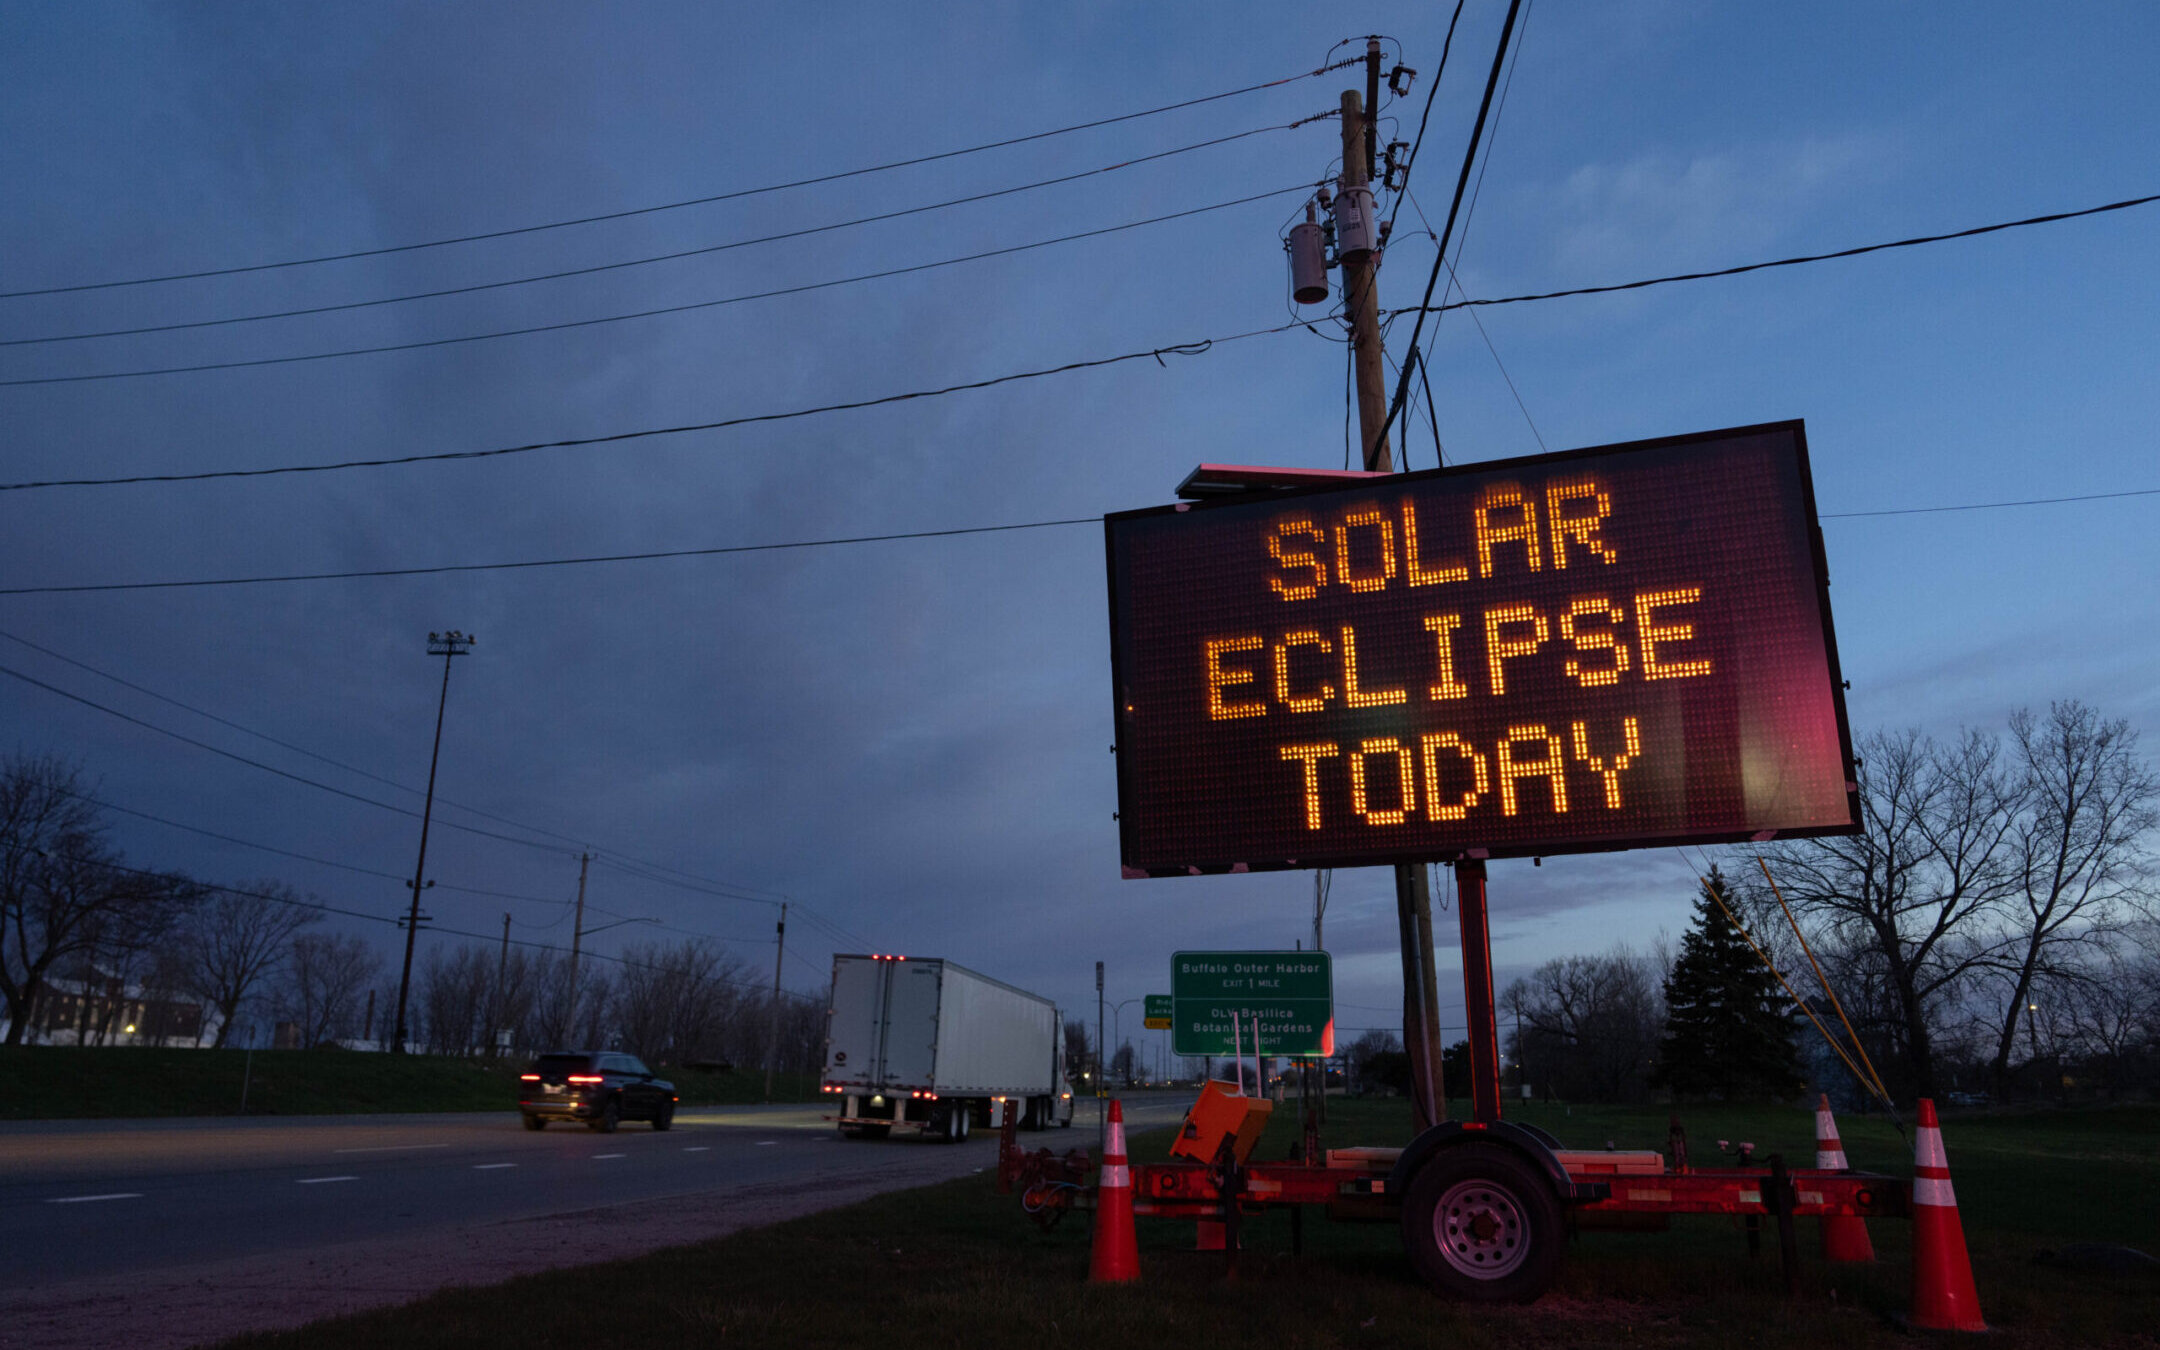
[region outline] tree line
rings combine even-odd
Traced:
[[[398,985],[374,946],[358,935],[323,931],[326,905],[274,877],[223,887],[173,871],[132,866],[108,841],[105,823],[74,765],[57,756],[17,754],[0,762],[0,993],[7,1022],[6,1045],[65,1036],[77,1045],[179,1041],[229,1046],[267,1022],[297,1047],[317,1047],[388,1039]],[[507,943],[434,946],[417,962],[408,1002],[408,1045],[431,1053],[464,1056],[576,1046],[622,1048],[656,1063],[762,1065],[776,1041],[778,1068],[813,1071],[822,1064],[825,1000],[784,993],[777,1000],[740,959],[702,939],[634,946],[609,959]]]
[[[1914,731],[1875,732],[1857,745],[1860,831],[1725,850],[1708,868],[1683,952],[1666,944],[1551,960],[1505,990],[1501,1002],[1509,1056],[1533,1084],[1568,1099],[1628,1100],[1661,1088],[1704,1095],[1789,1096],[1800,1075],[1828,1084],[1878,1076],[1895,1098],[1969,1092],[1998,1098],[2149,1092],[2160,1086],[2160,929],[2152,848],[2160,786],[2129,724],[2071,700],[2040,714],[2017,711],[2000,734],[1971,729],[1943,742]],[[1819,1063],[1748,1076],[1797,1040]],[[1825,1052],[1809,1013],[1843,1044],[1860,1074]],[[1722,1038],[1731,1044],[1715,1058],[1732,1069],[1704,1075],[1701,1059]],[[1695,947],[1713,978],[1682,968]]]

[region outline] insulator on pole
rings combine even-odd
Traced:
[[[1330,293],[1326,275],[1327,266],[1322,226],[1317,223],[1313,204],[1307,203],[1305,222],[1292,228],[1285,242],[1290,267],[1292,300],[1298,304],[1324,303]]]

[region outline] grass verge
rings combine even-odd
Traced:
[[[490,1061],[419,1055],[399,1056],[332,1051],[248,1051],[128,1047],[92,1048],[0,1046],[0,1119],[113,1118],[239,1115],[245,1081],[247,1115],[276,1115],[514,1110],[522,1058]],[[732,1105],[763,1101],[763,1074],[756,1072],[707,1073],[687,1069],[662,1072],[674,1082],[685,1105]],[[776,1101],[816,1101],[816,1076],[782,1073],[773,1080]]]
[[[1827,1267],[1815,1260],[1813,1224],[1803,1221],[1803,1297],[1783,1299],[1773,1231],[1751,1261],[1737,1219],[1684,1219],[1664,1234],[1585,1233],[1573,1242],[1559,1288],[1531,1308],[1473,1308],[1440,1302],[1412,1281],[1393,1225],[1303,1222],[1303,1254],[1292,1254],[1290,1216],[1279,1210],[1247,1225],[1238,1281],[1224,1280],[1222,1255],[1194,1253],[1190,1224],[1141,1219],[1142,1283],[1119,1288],[1086,1285],[1089,1233],[1082,1217],[1040,1230],[984,1174],[648,1257],[441,1293],[411,1305],[228,1342],[228,1350],[470,1347],[602,1347],[689,1344],[788,1346],[1112,1346],[1119,1350],[1188,1350],[1195,1345],[1268,1347],[1447,1346],[1869,1347],[1911,1344],[1889,1319],[1907,1305],[1906,1225],[1872,1224],[1881,1262],[1871,1267]],[[1953,1119],[1945,1132],[1985,1312],[2001,1334],[1991,1344],[2042,1347],[2151,1344],[2160,1318],[2160,1281],[2035,1267],[2033,1251],[2072,1242],[2150,1242],[2160,1202],[2159,1109]],[[1719,1136],[1812,1162],[1812,1116],[1799,1110],[1697,1109],[1688,1122],[1696,1161],[1707,1164]],[[1523,1113],[1576,1146],[1657,1147],[1666,1137],[1663,1110],[1538,1108]],[[1327,1143],[1400,1144],[1410,1131],[1403,1103],[1331,1103]],[[1851,1119],[1842,1128],[1856,1164],[1905,1173],[1908,1154],[1887,1123]],[[1285,1156],[1297,1128],[1293,1109],[1272,1125],[1260,1155]],[[1168,1131],[1134,1138],[1136,1159],[1165,1157]],[[913,1141],[890,1141],[863,1149],[918,1147]]]

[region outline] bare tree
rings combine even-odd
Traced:
[[[278,1003],[279,1014],[297,1026],[300,1046],[310,1048],[329,1043],[355,1032],[366,990],[381,968],[381,958],[363,939],[352,935],[304,934],[292,939]]]
[[[2044,720],[2021,708],[2009,719],[2023,806],[2013,834],[2015,885],[2005,910],[2007,929],[1989,962],[2008,988],[1997,1014],[1991,1071],[1998,1093],[2005,1091],[2021,1020],[2032,1008],[2036,981],[2054,970],[2073,970],[2138,914],[2147,900],[2152,868],[2146,845],[2155,825],[2160,781],[2136,753],[2137,733],[2124,721],[2103,721],[2093,708],[2074,700],[2053,704]]]
[[[7,1044],[23,1043],[34,1009],[49,981],[66,968],[94,981],[93,960],[101,955],[109,962],[146,951],[155,933],[170,923],[172,913],[194,893],[184,878],[127,868],[105,842],[100,815],[86,798],[79,769],[56,756],[16,755],[0,762],[0,990],[8,1016]]]
[[[606,1040],[612,999],[612,984],[599,962],[589,957],[574,969],[566,952],[544,952],[533,958],[528,977],[531,994],[530,1011],[520,1025],[519,1040],[536,1049],[600,1048]]]
[[[460,946],[446,951],[440,947],[430,950],[422,965],[418,1001],[420,1037],[430,1053],[466,1057],[493,1037],[484,1024],[493,999],[497,960],[494,952],[475,946]]]
[[[212,1048],[222,1048],[235,1026],[241,1007],[284,963],[293,937],[320,918],[291,887],[274,880],[260,880],[238,889],[214,889],[196,913],[178,949],[181,987],[209,1004],[219,1020]]]
[[[1621,946],[1602,956],[1575,956],[1550,961],[1508,986],[1500,1003],[1516,1022],[1508,1047],[1529,1074],[1563,1097],[1603,1101],[1631,1100],[1643,1095],[1664,1019],[1655,961]]]
[[[2003,767],[1998,742],[1972,730],[1947,747],[1909,731],[1869,736],[1861,745],[1860,792],[1863,828],[1859,834],[1782,842],[1771,846],[1775,873],[1788,901],[1815,926],[1822,945],[1850,952],[1849,970],[1880,982],[1880,990],[1893,1008],[1911,1084],[1922,1095],[1934,1095],[1937,1077],[1933,1028],[1941,1004],[1992,957],[1993,943],[1981,939],[2018,886],[2017,827],[2020,816],[2020,783]]]
[[[626,1047],[650,1061],[675,1064],[716,1057],[727,1026],[736,1016],[745,972],[740,962],[704,940],[688,940],[675,944],[653,944],[626,949],[616,981],[616,1016]]]

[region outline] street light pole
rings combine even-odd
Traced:
[[[420,916],[419,908],[421,892],[425,888],[424,867],[452,657],[467,654],[475,639],[470,635],[452,630],[441,634],[431,632],[428,636],[428,654],[442,656],[445,661],[423,818],[423,823],[407,922],[407,937],[402,968],[391,1053],[403,1053],[407,1036],[407,1010],[411,971]]]

